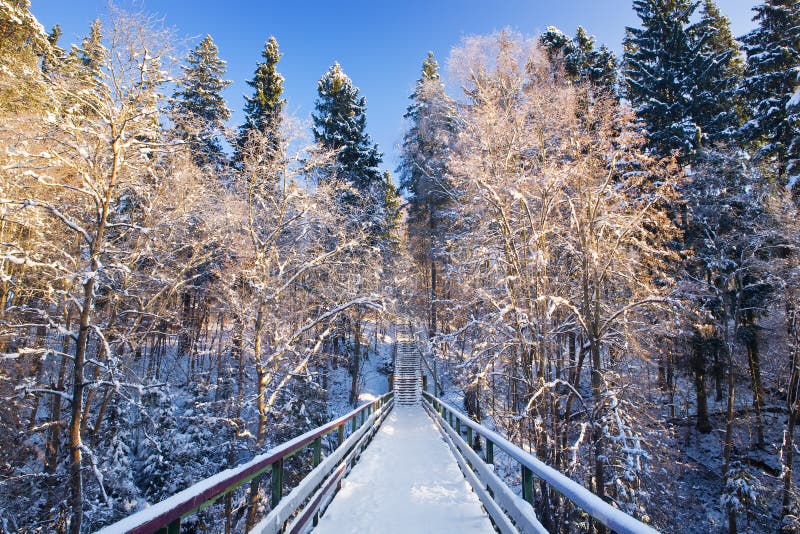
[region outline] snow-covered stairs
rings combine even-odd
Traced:
[[[422,383],[421,364],[418,351],[409,328],[398,324],[396,331],[397,352],[396,356],[393,381],[395,394],[395,401],[400,405],[416,405],[420,403],[422,391]]]

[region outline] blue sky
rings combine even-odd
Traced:
[[[174,28],[178,36],[190,38],[192,46],[207,33],[211,34],[228,64],[227,79],[234,81],[224,96],[233,113],[232,126],[242,122],[243,95],[250,93],[245,81],[251,78],[265,41],[271,34],[276,36],[284,56],[278,67],[284,76],[288,111],[300,118],[307,118],[313,110],[317,81],[334,61],[338,61],[367,99],[367,129],[384,154],[384,167],[394,170],[404,127],[402,116],[426,54],[431,49],[443,66],[452,47],[457,46],[464,36],[489,33],[507,27],[534,36],[552,24],[571,35],[579,24],[620,54],[625,25],[637,26],[638,20],[631,8],[632,0],[347,0],[312,1],[176,0],[116,0],[115,5],[128,9],[134,7],[163,17],[166,25]],[[108,0],[32,0],[32,12],[47,29],[58,23],[64,31],[60,46],[80,41],[92,20],[107,14]],[[761,0],[717,0],[719,7],[730,19],[736,36],[746,32],[753,26],[750,8]]]

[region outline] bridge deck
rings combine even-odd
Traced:
[[[396,406],[347,478],[342,482],[342,487],[320,520],[314,533],[340,534],[347,532],[359,533],[456,532],[463,534],[494,532],[490,521],[477,496],[473,493],[436,428],[421,406]]]

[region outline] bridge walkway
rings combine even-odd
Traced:
[[[313,532],[321,534],[361,533],[456,532],[460,534],[487,533],[494,532],[491,522],[478,497],[467,482],[434,423],[418,403],[412,406],[397,405],[384,422],[370,445],[347,477]]]

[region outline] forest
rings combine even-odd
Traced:
[[[90,22],[81,43],[61,44],[61,28],[43,29],[27,0],[0,0],[0,532],[92,532],[323,423],[360,402],[366,364],[391,342],[392,324],[412,323],[431,368],[430,390],[619,508],[663,532],[800,532],[796,429],[800,406],[800,1],[765,0],[753,7],[754,30],[738,37],[715,0],[632,0],[640,25],[628,28],[620,57],[581,27],[567,33],[553,26],[533,37],[510,29],[463,38],[441,67],[433,53],[424,58],[406,110],[399,168],[389,170],[367,130],[366,98],[338,62],[321,74],[310,120],[288,114],[277,39],[268,37],[248,84],[243,124],[231,127],[225,64],[211,35],[195,40],[176,64],[180,38],[157,17],[110,7],[107,18]],[[204,510],[183,524],[193,532],[243,531],[263,515],[268,505],[257,480],[231,501],[233,525]],[[554,492],[537,507],[537,515],[559,532],[591,532]],[[307,459],[296,457],[288,470],[300,474]]]

